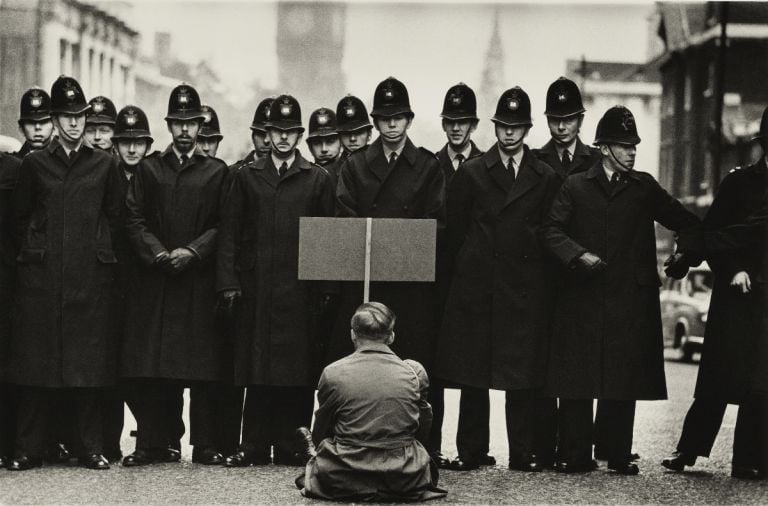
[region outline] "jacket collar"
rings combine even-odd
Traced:
[[[383,343],[372,342],[368,342],[358,347],[355,351],[355,353],[382,353],[395,355],[389,346]]]
[[[384,152],[382,142],[380,136],[370,144],[365,154],[368,164],[372,163],[375,158],[380,157],[384,160]],[[418,154],[418,150],[412,142],[409,137],[407,138],[400,157],[406,159],[409,163],[411,167],[415,167],[415,162]]]

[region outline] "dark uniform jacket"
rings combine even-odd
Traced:
[[[117,328],[114,313],[114,282],[116,258],[113,248],[113,240],[120,226],[122,196],[117,165],[108,154],[82,145],[71,160],[55,138],[45,149],[30,154],[23,159],[13,207],[18,245],[15,319],[9,357],[8,377],[11,382],[39,387],[97,387],[113,384],[115,377]]]
[[[314,330],[314,320],[321,297],[321,284],[298,280],[299,221],[302,216],[333,216],[334,196],[330,177],[325,170],[307,161],[297,152],[295,160],[281,179],[270,156],[247,165],[234,174],[228,197],[222,204],[222,222],[217,260],[217,290],[238,289],[242,291],[235,342],[235,382],[240,385],[315,386],[320,361]]]
[[[15,262],[16,250],[11,217],[13,192],[16,186],[19,172],[20,161],[11,155],[0,153],[0,382],[4,382],[5,374],[5,367],[8,355],[8,347],[10,338],[13,295],[16,267]]]
[[[563,266],[569,266],[587,250],[607,262],[607,268],[601,273],[583,274],[577,269],[564,270],[552,316],[554,324],[548,370],[548,384],[552,394],[562,398],[579,399],[592,398],[641,400],[666,398],[660,313],[654,221],[678,233],[678,249],[694,259],[700,250],[700,221],[672,197],[648,173],[629,171],[613,189],[599,162],[587,171],[567,177],[540,232],[544,247],[556,257]]]
[[[369,146],[353,152],[342,167],[337,190],[337,217],[411,218],[437,219],[439,237],[445,222],[445,202],[444,176],[434,155],[425,149],[415,147],[409,139],[394,167],[390,169],[384,155],[381,139],[377,139]],[[370,289],[370,300],[383,302],[397,314],[395,350],[400,356],[417,360],[430,369],[436,330],[434,283],[398,282],[372,282]],[[341,283],[340,310],[332,333],[326,363],[331,362],[350,353],[353,349],[349,337],[349,319],[362,301],[363,290],[362,283]]]
[[[446,186],[447,188],[449,186],[456,172],[449,156],[447,144],[446,143],[437,153],[437,157],[445,178]],[[483,154],[483,152],[477,147],[473,141],[470,141],[471,147],[469,158],[465,162],[470,159]]]
[[[427,399],[429,380],[422,364],[409,360],[403,361],[384,343],[370,343],[325,368],[318,384],[318,409],[315,414],[313,437],[317,445],[317,455],[308,462],[305,477],[305,495],[328,499],[354,501],[407,501],[424,500],[444,496],[445,492],[436,488],[438,475],[430,470],[430,456],[419,440],[418,435],[426,436],[430,430],[432,411]]]
[[[573,157],[568,169],[564,168],[555,146],[555,142],[551,139],[543,146],[539,149],[532,150],[533,154],[553,169],[563,180],[569,175],[586,171],[601,159],[601,154],[599,149],[587,146],[577,137]]]
[[[121,375],[125,377],[162,378],[209,381],[219,379],[223,373],[222,355],[223,339],[214,322],[215,290],[215,252],[219,221],[219,204],[227,172],[226,164],[197,150],[182,167],[170,146],[162,153],[156,152],[143,159],[132,179],[126,202],[128,239],[142,266],[137,275],[138,288],[128,302],[125,333],[121,357]],[[164,273],[154,262],[159,253],[182,247],[190,248],[198,257],[183,272],[171,275]]]
[[[437,349],[435,376],[461,384],[506,390],[544,387],[548,345],[552,291],[553,261],[543,251],[537,239],[537,234],[561,182],[552,169],[532,155],[526,146],[516,180],[510,187],[504,178],[507,168],[503,165],[498,148],[494,146],[483,155],[466,162],[458,170],[448,192],[448,247],[452,276]]]
[[[19,150],[19,151],[11,153],[11,155],[21,160],[22,159],[28,154],[32,152],[33,152],[31,145],[28,141],[25,141]]]
[[[765,381],[766,376],[768,337],[761,322],[768,310],[765,304],[768,278],[764,263],[766,248],[764,231],[753,229],[749,234],[727,241],[723,233],[735,226],[745,225],[768,204],[768,169],[764,158],[755,164],[728,174],[722,182],[717,194],[704,220],[704,225],[708,262],[714,274],[714,284],[706,326],[704,344],[695,393],[696,397],[712,398],[729,402],[738,403],[745,399],[755,390],[768,391]],[[733,275],[745,270],[751,279],[751,291],[744,295],[739,288],[730,286]]]

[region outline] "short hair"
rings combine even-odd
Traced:
[[[359,305],[351,319],[351,328],[357,336],[373,340],[384,341],[392,335],[396,319],[394,312],[385,305],[378,302],[370,302]]]

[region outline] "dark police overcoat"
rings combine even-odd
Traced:
[[[337,217],[352,217],[436,219],[438,223],[438,239],[445,224],[445,190],[444,177],[435,155],[425,149],[416,147],[409,139],[394,167],[390,169],[384,155],[381,139],[377,139],[371,145],[352,152],[343,165],[337,189]],[[396,337],[393,349],[402,358],[411,358],[421,362],[429,371],[432,360],[436,330],[435,285],[429,282],[372,282],[370,288],[370,300],[384,303],[394,311],[397,317],[395,329]],[[350,318],[363,299],[363,283],[341,282],[340,308],[328,348],[326,362],[330,363],[352,352],[353,348],[350,338]]]
[[[453,267],[449,292],[438,340],[435,373],[438,377],[465,385],[506,390],[539,388],[544,386],[550,327],[551,289],[554,261],[542,251],[536,236],[560,184],[560,179],[552,169],[532,155],[526,146],[516,180],[509,190],[504,182],[504,167],[498,149],[495,145],[483,155],[466,162],[458,170],[448,192],[448,249]]]
[[[564,180],[568,175],[586,171],[601,159],[601,154],[599,149],[587,146],[577,137],[573,158],[570,165],[567,169],[563,167],[562,162],[558,154],[553,140],[548,141],[545,145],[538,149],[531,150],[535,156],[548,165]]]
[[[226,370],[223,360],[223,338],[214,320],[215,295],[215,252],[219,221],[219,203],[227,172],[227,165],[217,158],[209,157],[198,150],[182,167],[171,147],[160,153],[153,153],[141,161],[131,183],[126,200],[127,210],[126,227],[129,241],[143,266],[137,274],[137,290],[129,296],[121,358],[121,376],[131,378],[161,378],[210,381],[220,379]],[[199,257],[180,274],[166,274],[153,263],[158,254],[183,247],[191,248]]]
[[[320,362],[314,329],[315,318],[322,294],[320,283],[298,280],[299,221],[302,216],[332,216],[334,211],[334,193],[331,178],[324,169],[309,162],[297,153],[294,162],[280,179],[271,157],[247,164],[234,173],[228,196],[222,203],[222,221],[217,258],[217,290],[238,289],[242,291],[237,316],[235,343],[235,382],[240,385],[315,386]]]
[[[113,248],[113,239],[120,226],[121,210],[120,176],[114,159],[104,152],[82,145],[71,161],[55,138],[46,148],[26,156],[22,162],[13,208],[18,244],[15,317],[8,364],[8,380],[17,384],[45,387],[95,387],[112,385],[115,379],[117,323],[115,318],[114,283],[116,258]]]
[[[705,332],[704,344],[695,393],[696,397],[711,398],[739,404],[756,388],[768,392],[765,384],[761,387],[755,383],[760,377],[765,382],[765,359],[767,335],[761,325],[768,309],[765,305],[766,284],[768,277],[764,264],[766,249],[765,239],[760,230],[725,244],[720,233],[735,225],[744,224],[753,216],[766,206],[768,175],[765,158],[753,165],[734,171],[725,177],[704,220],[707,260],[714,274],[714,283]],[[730,286],[733,276],[740,271],[746,271],[751,279],[752,290],[744,295],[739,288]]]
[[[0,383],[5,379],[5,365],[8,355],[8,348],[11,331],[11,324],[12,306],[16,267],[15,263],[16,250],[11,217],[13,192],[17,182],[20,163],[18,159],[9,154],[0,153]]]
[[[445,178],[446,187],[449,186],[456,172],[451,161],[446,143],[436,154],[440,166]],[[477,147],[473,141],[470,141],[471,149],[468,160],[483,154],[482,150]]]
[[[599,398],[608,399],[645,400],[666,398],[659,292],[654,221],[679,234],[678,249],[695,257],[700,250],[700,221],[672,197],[647,173],[629,171],[615,188],[611,187],[600,162],[587,171],[567,177],[540,232],[544,247],[566,267],[588,250],[608,263],[604,272],[583,275],[576,269],[564,270],[556,291],[557,297],[552,315],[553,329],[548,368],[548,387],[552,395],[570,399]]]

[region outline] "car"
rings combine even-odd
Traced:
[[[679,280],[668,278],[662,288],[660,295],[660,300],[664,341],[665,346],[679,351],[681,361],[692,362],[694,353],[700,352],[702,348],[713,283],[713,275],[708,265],[704,261],[700,266],[690,269],[686,276]]]

